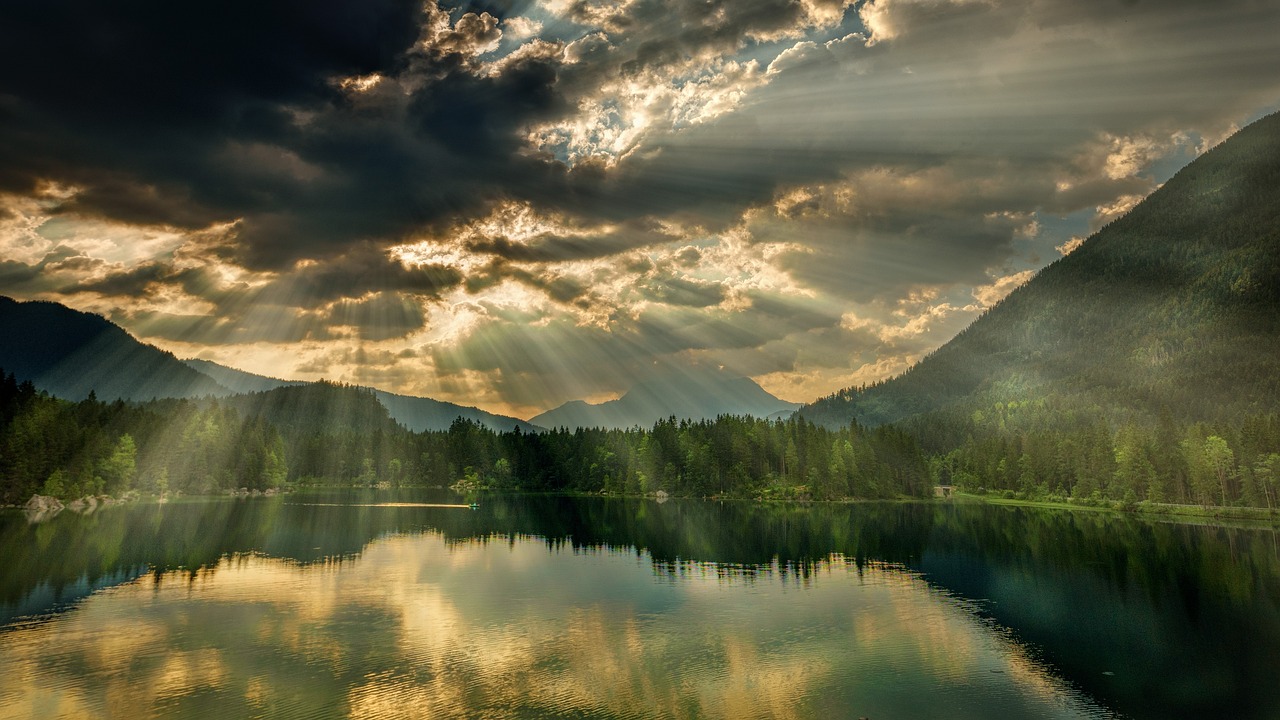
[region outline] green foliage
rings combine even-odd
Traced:
[[[1269,453],[1263,456],[1259,456],[1254,467],[1253,476],[1258,487],[1262,492],[1268,508],[1275,508],[1277,493],[1280,488],[1280,453]]]
[[[1038,401],[994,404],[977,412],[962,410],[932,413],[903,422],[901,428],[922,439],[936,483],[957,485],[971,492],[983,490],[1007,491],[1022,499],[1042,499],[1049,496],[1070,497],[1076,502],[1123,503],[1129,498],[1156,503],[1268,507],[1276,506],[1280,460],[1271,461],[1273,455],[1280,457],[1280,415],[1273,413],[1247,415],[1230,421],[1177,425],[1166,412],[1153,423],[1137,414],[1114,424],[1102,408],[1085,405],[1081,397],[1052,394]]]
[[[0,371],[0,501],[21,502],[37,492],[67,498],[103,493],[121,494],[135,487],[150,492],[213,492],[240,487],[263,489],[283,484],[288,476],[285,445],[278,431],[260,418],[246,418],[226,406],[210,401],[203,404],[185,400],[170,400],[136,404],[122,402],[102,403],[92,396],[76,404],[36,392],[29,383],[18,384],[13,376]]]
[[[56,469],[45,482],[41,490],[41,494],[53,497],[63,497],[68,487],[69,480],[65,471],[61,469]]]
[[[673,495],[791,499],[885,498],[901,495],[927,497],[932,483],[923,451],[909,433],[887,426],[868,431],[854,425],[831,431],[800,419],[769,421],[729,416],[697,422],[666,419],[645,430],[564,429],[546,433],[498,432],[460,418],[447,431],[413,433],[393,423],[369,391],[329,384],[286,388],[223,400],[165,400],[139,404],[103,403],[91,398],[76,404],[52,398],[6,376],[0,406],[7,409],[0,427],[0,468],[4,473],[0,491],[7,502],[19,502],[41,489],[66,497],[98,492],[121,493],[136,486],[149,492],[210,493],[239,488],[266,490],[292,481],[368,485],[381,482],[435,486],[645,494],[661,490]]]
[[[210,493],[239,488],[264,490],[292,483],[391,484],[620,494],[666,492],[673,495],[798,500],[858,498],[928,497],[935,483],[1020,499],[1072,498],[1075,502],[1132,507],[1139,501],[1273,507],[1280,492],[1280,421],[1275,414],[1250,414],[1234,422],[1177,424],[1167,412],[1154,422],[1135,413],[1117,423],[1106,410],[1076,395],[1051,394],[1032,400],[1009,398],[976,408],[960,408],[916,417],[897,426],[824,428],[798,417],[777,422],[729,416],[698,422],[668,418],[646,430],[564,429],[545,433],[495,432],[473,421],[457,420],[447,431],[414,433],[392,423],[368,391],[331,385],[284,389],[233,400],[169,400],[138,404],[62,401],[0,375],[0,494],[6,502],[21,502],[37,492],[69,498],[101,492]],[[291,417],[304,409],[314,419]]]
[[[136,474],[136,446],[134,440],[129,434],[125,433],[120,437],[111,453],[98,464],[98,474],[104,481],[104,490],[110,494],[117,494],[125,492],[131,488]]]

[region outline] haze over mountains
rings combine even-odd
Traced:
[[[93,392],[100,399],[149,400],[155,398],[227,397],[241,394],[280,393],[284,389],[315,385],[304,381],[284,380],[242,371],[203,359],[182,359],[139,341],[111,321],[52,302],[20,302],[0,297],[0,335],[17,340],[0,344],[0,367],[58,397],[79,401]],[[641,381],[619,399],[594,406],[577,400],[525,421],[458,404],[375,389],[369,390],[394,421],[413,431],[444,430],[459,417],[500,432],[518,428],[525,433],[553,427],[646,427],[663,418],[711,419],[723,414],[766,417],[792,413],[800,404],[783,401],[766,392],[752,380],[716,369],[668,368]],[[306,394],[309,411],[316,411],[325,392]],[[274,400],[264,399],[246,404],[245,408],[281,405]],[[350,406],[350,400],[334,396],[334,405]]]
[[[372,394],[388,411],[392,419],[413,431],[445,430],[458,417],[475,422],[497,431],[505,431],[517,428],[524,432],[541,430],[536,425],[514,418],[495,414],[473,407],[427,398],[398,394],[371,387]],[[206,360],[192,359],[184,361],[190,366],[208,375],[223,385],[239,393],[263,392],[285,387],[295,387],[311,384],[303,381],[284,381],[231,368]]]
[[[171,354],[137,340],[120,327],[98,315],[81,312],[53,302],[19,302],[0,296],[0,337],[7,338],[0,346],[0,367],[52,394],[68,400],[83,400],[92,392],[101,400],[122,399],[140,401],[162,398],[228,397],[239,394],[268,393],[313,383],[281,380],[241,371],[201,359],[181,360]],[[518,428],[526,432],[540,429],[521,420],[447,402],[372,390],[393,420],[414,431],[446,429],[459,416],[500,432]],[[320,407],[321,403],[310,395],[310,411]]]
[[[804,407],[801,415],[831,428],[855,421],[876,426],[945,409],[977,408],[992,402],[1034,399],[1052,393],[1069,397],[1076,406],[1097,406],[1113,418],[1131,414],[1150,419],[1161,413],[1188,420],[1209,420],[1280,409],[1280,113],[1259,120],[1191,163],[1126,215],[1103,228],[1070,254],[1049,266],[949,342],[899,377],[862,389],[848,388]]]
[[[149,400],[153,398],[215,396],[231,394],[231,390],[185,364],[170,353],[137,341],[123,329],[98,315],[80,312],[56,303],[35,301],[22,303],[0,295],[0,367],[57,397],[76,401],[84,399],[93,391],[99,399]]]
[[[547,428],[603,427],[612,428],[649,427],[659,420],[672,416],[694,420],[713,419],[720,415],[746,415],[761,418],[792,414],[801,404],[784,401],[770,394],[752,380],[718,369],[673,367],[664,369],[640,381],[618,399],[596,404],[572,401],[530,419],[531,423]]]

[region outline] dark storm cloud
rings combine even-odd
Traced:
[[[516,266],[499,258],[472,271],[463,281],[463,285],[468,293],[477,294],[494,287],[507,280],[511,280],[527,287],[542,291],[550,299],[562,304],[589,305],[591,287],[587,281],[550,271],[540,270],[535,271]]]
[[[619,255],[653,245],[672,241],[672,236],[650,217],[626,221],[606,230],[583,231],[574,233],[549,231],[518,241],[506,236],[477,233],[463,243],[469,253],[493,256],[498,261],[541,264],[599,259]]]
[[[143,297],[152,295],[166,287],[178,288],[192,296],[212,303],[225,313],[254,303],[309,310],[326,306],[335,301],[357,299],[369,293],[393,292],[433,300],[462,282],[462,274],[454,268],[437,265],[404,266],[368,244],[361,244],[334,258],[308,263],[259,285],[225,281],[205,267],[176,267],[172,261],[154,261],[61,286],[58,291],[64,294],[91,292],[113,297]],[[62,265],[78,259],[72,256],[54,263],[47,257],[38,268]]]
[[[1005,153],[1028,161],[1064,162],[1067,151],[1101,130],[1118,134],[1197,123],[1221,125],[1255,106],[1258,90],[1277,86],[1271,66],[1280,11],[1268,3],[1033,2],[1021,3],[879,0],[859,6],[875,45],[856,39],[798,49],[776,63],[776,76],[743,111],[673,134],[656,130],[649,149],[608,170],[587,162],[574,169],[524,148],[524,128],[567,115],[605,79],[669,72],[738,50],[753,39],[795,36],[821,12],[839,14],[840,3],[751,0],[747,2],[636,2],[617,12],[595,3],[575,3],[567,15],[610,32],[590,61],[567,66],[553,54],[529,54],[487,74],[473,71],[467,56],[497,39],[503,15],[528,9],[521,3],[469,3],[454,12],[445,32],[423,28],[443,16],[434,6],[398,1],[225,3],[205,13],[174,3],[81,3],[58,0],[0,10],[0,62],[10,69],[0,85],[0,189],[30,194],[42,179],[81,187],[61,211],[192,228],[239,219],[233,259],[253,267],[281,268],[298,258],[339,256],[351,242],[400,240],[430,225],[445,226],[512,197],[609,220],[687,213],[717,228],[746,206],[766,202],[780,186],[831,180],[851,166],[925,166],[967,153]],[[567,238],[538,249],[493,244],[480,250],[535,261],[609,254],[629,248]],[[982,48],[1023,37],[1027,54],[1007,68]],[[338,89],[337,79],[376,73],[386,79],[363,95]],[[1036,47],[1034,33],[1078,28],[1086,30]],[[1030,200],[1047,205],[1051,193]]]
[[[42,277],[42,268],[39,264],[31,265],[16,261],[4,260],[0,262],[0,287],[4,287],[9,292],[16,290],[27,290],[39,284],[35,282]]]
[[[425,16],[418,2],[378,0],[371,2],[224,3],[209,11],[172,3],[26,3],[0,10],[0,62],[9,69],[0,85],[0,190],[32,195],[41,181],[54,180],[80,188],[56,210],[135,223],[195,228],[239,219],[235,260],[256,267],[282,267],[297,258],[337,255],[352,241],[400,237],[431,222],[468,213],[503,195],[502,184],[526,178],[543,188],[560,169],[540,158],[515,158],[517,128],[555,106],[554,66],[536,58],[509,64],[500,75],[485,78],[466,71],[459,55],[494,36],[493,18],[463,17],[454,30],[415,48]],[[335,85],[339,78],[374,74],[408,82],[405,87],[355,98]]]
[[[731,213],[734,206],[766,201],[779,186],[824,181],[844,171],[880,166],[919,169],[982,157],[1006,159],[1005,171],[1041,176],[1019,199],[1020,207],[1052,206],[1057,199],[1049,178],[1099,134],[1169,134],[1192,127],[1219,133],[1262,104],[1276,102],[1280,79],[1272,69],[1280,42],[1270,29],[1280,25],[1280,5],[1242,0],[1223,4],[1095,3],[1085,9],[1064,0],[1023,3],[882,0],[862,6],[863,14],[891,35],[868,47],[863,37],[798,47],[774,63],[774,78],[740,111],[694,128],[654,138],[651,152],[638,154],[612,175],[595,200],[603,211]],[[1043,36],[1057,28],[1063,36]]]
[[[178,288],[215,306],[213,314],[199,315],[140,309],[119,311],[112,316],[141,336],[210,345],[262,342],[286,343],[304,340],[329,340],[351,332],[359,339],[376,341],[400,337],[423,328],[427,322],[422,303],[434,300],[443,280],[450,286],[458,281],[456,272],[432,267],[409,270],[396,263],[371,262],[358,254],[345,256],[335,263],[310,266],[257,287],[246,283],[226,283],[204,268],[177,268],[156,262],[59,289],[62,293],[93,292],[108,296],[154,297],[164,288]],[[335,265],[345,263],[351,273],[338,273]],[[367,294],[369,288],[383,288],[373,294]],[[342,277],[341,283],[330,279],[335,275]],[[363,268],[354,267],[363,260]]]
[[[59,291],[64,294],[72,294],[78,292],[92,292],[112,296],[129,296],[140,297],[150,295],[158,284],[171,279],[173,274],[170,268],[162,262],[148,262],[126,270],[112,273],[100,279],[83,281],[64,286]]]
[[[31,194],[42,180],[55,180],[80,189],[55,210],[134,223],[196,228],[236,220],[231,260],[255,268],[282,268],[298,258],[339,255],[349,242],[401,239],[426,227],[468,217],[505,198],[528,199],[593,215],[601,172],[586,164],[570,174],[561,163],[523,150],[524,127],[574,112],[559,86],[581,93],[607,76],[656,70],[667,64],[739,48],[747,35],[783,32],[804,18],[808,5],[782,0],[737,3],[641,2],[607,24],[618,24],[618,43],[596,63],[580,63],[563,78],[557,55],[530,53],[503,63],[500,72],[476,73],[466,58],[500,36],[499,17],[523,10],[525,3],[471,3],[446,18],[434,5],[381,0],[367,3],[233,3],[204,14],[171,3],[81,4],[58,1],[0,11],[0,63],[23,70],[0,80],[0,130],[13,141],[0,150],[0,189]],[[338,79],[375,74],[385,79],[362,94],[337,88]],[[604,243],[590,251],[570,240],[544,252],[597,256],[617,250]],[[613,219],[645,214],[613,211]]]
[[[239,260],[252,266],[275,267],[299,257],[320,257],[340,253],[345,246],[357,241],[402,239],[435,223],[447,223],[482,212],[499,199],[552,193],[564,184],[564,168],[546,158],[519,155],[518,128],[555,108],[560,100],[550,89],[554,81],[554,66],[540,57],[509,64],[501,75],[481,78],[459,67],[449,67],[442,74],[416,79],[422,86],[406,95],[400,87],[370,97],[329,105],[287,142],[302,162],[319,169],[317,178],[290,178],[281,193],[271,195],[272,208],[247,214],[238,235]]]
[[[0,166],[0,187],[13,191],[31,191],[36,180],[53,177],[87,184],[97,209],[110,216],[189,223],[223,218],[222,194],[209,187],[217,178],[199,178],[200,164],[227,137],[274,141],[290,127],[281,107],[296,103],[304,106],[324,101],[332,93],[326,84],[332,75],[365,73],[391,68],[417,35],[418,4],[409,0],[376,0],[358,3],[284,1],[267,3],[234,1],[207,8],[164,2],[104,3],[51,0],[8,4],[0,14],[0,61],[7,70],[0,85],[5,101],[2,129],[8,139]],[[144,196],[120,209],[115,204],[150,187],[167,196],[149,204]],[[192,204],[209,214],[193,217]]]
[[[989,283],[988,272],[1011,255],[1013,242],[1030,227],[1030,213],[1012,214],[1003,211],[1024,206],[1009,197],[1026,191],[1017,174],[998,184],[983,183],[981,173],[959,165],[904,173],[879,171],[857,174],[835,186],[852,194],[851,207],[835,208],[830,187],[804,197],[751,224],[752,231],[762,239],[791,241],[794,248],[778,255],[778,264],[806,286],[855,303],[893,301],[918,288],[963,285],[975,286]]]
[[[343,298],[358,298],[368,291],[393,291],[436,299],[443,291],[461,284],[462,274],[455,268],[437,265],[424,265],[409,267],[389,258],[374,247],[366,244],[358,246],[341,256],[303,267],[278,279],[263,292],[268,295],[279,295],[297,299],[303,308],[307,302],[325,302]]]

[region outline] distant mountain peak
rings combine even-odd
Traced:
[[[719,368],[663,366],[639,378],[620,398],[592,405],[581,400],[568,401],[554,409],[531,418],[530,422],[549,428],[605,427],[612,428],[647,427],[666,417],[697,420],[712,419],[721,415],[747,415],[764,418],[797,409],[800,404],[783,401],[770,394],[749,378]]]

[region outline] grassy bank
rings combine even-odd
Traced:
[[[1136,514],[1145,516],[1213,521],[1242,521],[1280,525],[1280,512],[1266,508],[1208,506],[1142,502],[1128,505],[1117,501],[1106,501],[1102,504],[1087,504],[1070,502],[1033,500],[958,492],[953,495],[952,502],[977,502],[995,505],[1116,513]]]

